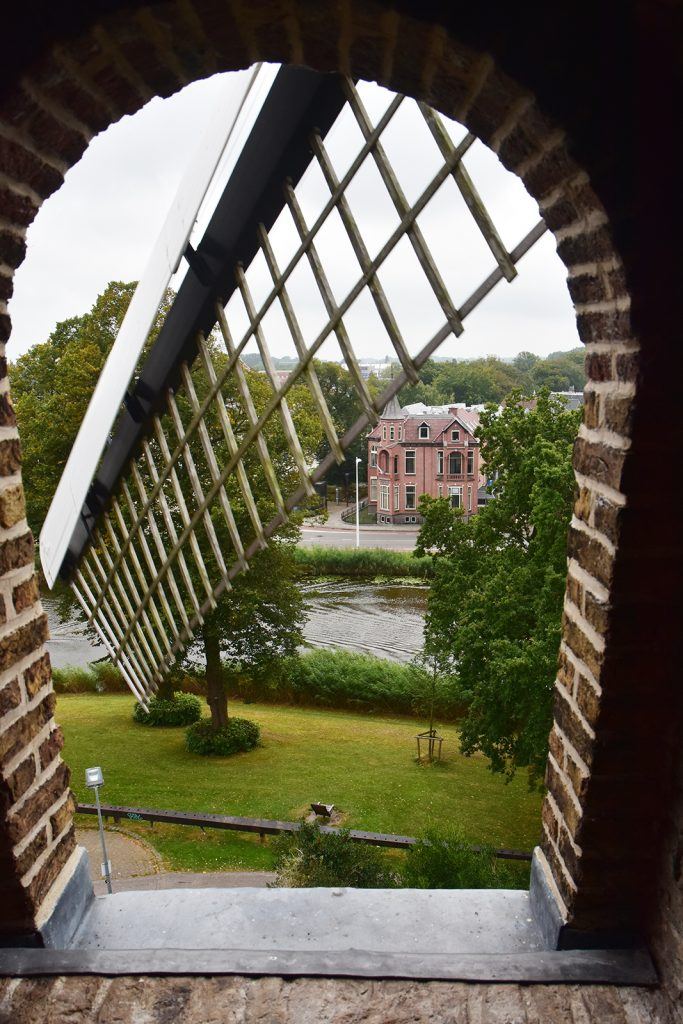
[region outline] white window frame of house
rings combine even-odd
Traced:
[[[377,489],[378,481],[377,477],[371,477],[370,482],[370,501],[377,503]]]
[[[383,425],[382,430],[382,436],[383,440],[387,440],[387,430],[386,425]]]
[[[443,496],[443,486],[441,483],[437,484],[437,497],[440,498]]]
[[[418,435],[421,440],[429,439],[430,435],[430,429],[428,424],[423,423],[419,427]]]
[[[405,451],[405,471],[406,475],[416,475],[416,449],[410,449]],[[412,459],[413,467],[411,471],[408,467],[408,465],[409,455]]]
[[[377,468],[377,456],[378,450],[376,446],[372,446],[370,450],[370,468]]]
[[[409,484],[411,485],[405,485],[405,510],[416,510],[416,485]]]
[[[437,450],[437,472],[439,475],[443,475],[444,469],[444,450]]]
[[[471,448],[467,453],[467,474],[471,476],[474,474],[474,452]]]
[[[460,430],[454,429],[455,430],[451,430],[451,441],[454,442],[458,442],[460,439]]]
[[[468,484],[467,488],[468,504],[468,511],[471,512],[472,510],[472,485]]]
[[[452,508],[462,508],[463,502],[463,489],[461,485],[453,486],[449,485],[448,490],[449,504],[450,502]],[[458,504],[454,506],[452,498],[458,497]]]
[[[400,424],[398,427],[398,440],[401,441],[402,439],[402,427]]]
[[[393,441],[394,440],[395,430],[393,423],[389,428],[389,439]]]
[[[389,484],[382,482],[379,488],[379,508],[384,512],[390,511],[389,500]]]
[[[400,485],[395,483],[394,488],[394,511],[398,511],[400,507]]]
[[[450,452],[448,460],[448,475],[461,475],[463,470],[462,469],[463,464],[462,453],[460,452]],[[459,469],[452,469],[453,461],[455,458],[459,459]]]

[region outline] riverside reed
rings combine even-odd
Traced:
[[[294,559],[297,565],[307,577],[343,576],[341,577],[372,579],[379,578],[406,578],[429,579],[433,576],[433,559],[429,556],[418,557],[409,552],[387,550],[379,548],[347,549],[315,546],[294,548]]]

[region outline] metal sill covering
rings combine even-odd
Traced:
[[[23,976],[65,974],[153,975],[224,974],[430,979],[472,981],[654,985],[658,980],[648,953],[642,949],[545,951],[530,913],[528,893],[503,890],[456,890],[246,889],[168,890],[120,893],[93,901],[69,949],[8,949],[0,951],[0,975]]]

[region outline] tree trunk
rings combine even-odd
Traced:
[[[217,631],[213,631],[210,617],[204,622],[203,635],[206,669],[207,700],[210,710],[213,729],[217,731],[223,728],[228,722],[228,701],[227,694],[224,684],[220,656],[220,645]]]

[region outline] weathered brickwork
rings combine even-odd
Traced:
[[[675,397],[671,382],[682,379],[669,352],[676,281],[667,272],[677,261],[651,257],[668,225],[662,198],[650,187],[638,230],[638,204],[626,201],[625,168],[633,152],[631,124],[621,152],[605,140],[619,131],[620,118],[589,116],[594,104],[604,109],[611,79],[633,64],[624,55],[612,61],[614,26],[602,19],[601,8],[576,40],[572,5],[557,5],[544,48],[552,55],[566,47],[565,74],[569,76],[581,51],[581,77],[574,77],[575,98],[559,71],[544,80],[545,53],[535,34],[548,32],[518,9],[514,25],[500,9],[507,30],[492,34],[492,15],[472,10],[451,26],[466,43],[408,3],[307,3],[302,0],[247,5],[204,0],[143,6],[130,0],[124,17],[112,10],[98,22],[98,5],[25,67],[0,98],[0,249],[4,263],[0,293],[0,341],[11,332],[5,302],[11,291],[11,271],[24,257],[24,232],[44,198],[54,192],[93,134],[156,94],[167,95],[196,77],[248,65],[255,59],[300,62],[325,70],[343,70],[418,96],[463,122],[493,148],[538,201],[565,265],[586,353],[587,385],[584,424],[576,444],[577,501],[569,539],[569,574],[541,843],[571,922],[578,929],[642,925],[651,904],[657,844],[642,852],[641,838],[660,835],[671,772],[665,754],[681,712],[680,700],[673,687],[673,611],[680,596],[681,541],[671,509],[675,490],[663,471],[659,477],[665,498],[657,502],[652,492],[650,424],[659,424],[658,448],[670,467],[680,464],[680,422],[660,413],[661,396]],[[19,473],[20,452],[8,397],[0,399],[0,477],[0,578],[5,617],[0,695],[0,752],[4,745],[3,800],[12,801],[10,779],[31,754],[37,774],[24,795],[26,830],[16,846],[0,829],[0,860],[19,867],[3,874],[2,895],[25,922],[69,850],[68,828],[43,801],[66,799],[49,699],[49,665],[37,662],[45,633],[31,592],[32,539],[25,528]],[[663,858],[659,932],[667,965],[683,965],[683,942],[673,921],[683,922],[680,861],[675,847]],[[650,35],[669,54],[674,34],[660,31],[653,5],[641,41]],[[657,123],[668,138],[660,102],[646,103],[649,139]],[[32,849],[34,888],[22,885]],[[614,105],[628,102],[627,90],[615,88]],[[667,174],[667,161],[658,159],[656,173]],[[554,120],[545,111],[554,104],[560,115]],[[527,84],[518,87],[503,67]],[[605,62],[605,78],[591,80]],[[14,823],[20,811],[5,804]],[[659,202],[661,224],[651,213]]]
[[[416,1021],[473,1022],[480,1024],[603,1024],[675,1024],[661,992],[632,987],[557,985],[471,984],[307,978],[296,979],[228,977],[120,978],[72,977],[0,980],[0,1004],[12,1024],[51,1024],[60,1020],[83,1024],[89,1021],[115,1021],[119,1024],[168,1024],[172,1021],[194,1024],[223,1021],[239,1024],[262,1020],[288,1024],[387,1024],[412,1024]]]

